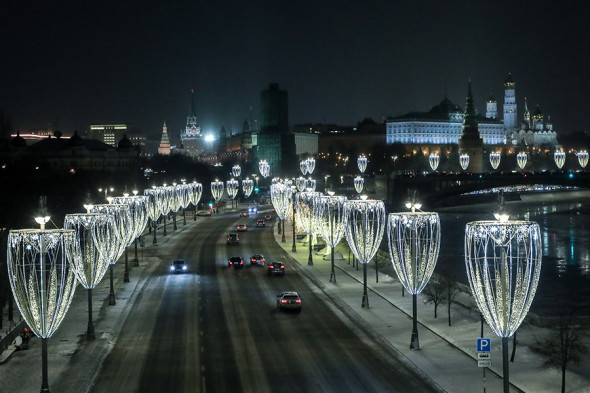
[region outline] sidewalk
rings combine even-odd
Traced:
[[[309,252],[307,244],[296,242],[297,252],[292,252],[292,231],[290,226],[285,225],[287,243],[282,243],[276,227],[272,226],[277,243],[299,263],[298,270],[322,290],[344,314],[385,346],[390,348],[408,365],[429,380],[442,391],[455,393],[483,391],[483,369],[477,367],[476,352],[476,341],[480,333],[479,312],[453,304],[452,309],[452,327],[448,326],[446,304],[439,307],[439,318],[433,318],[433,306],[424,302],[419,294],[418,300],[418,327],[421,350],[412,352],[409,348],[412,328],[412,297],[407,294],[402,298],[402,287],[397,278],[379,272],[379,283],[375,282],[375,269],[368,267],[369,309],[361,308],[363,274],[362,265],[358,270],[347,262],[348,251],[343,252],[344,259],[335,261],[337,284],[330,283],[330,259],[323,260],[323,251],[313,253],[313,267],[307,264]],[[511,391],[532,393],[561,391],[561,370],[542,368],[543,359],[524,345],[518,344],[514,363],[510,363],[510,373]],[[485,325],[484,336],[492,339],[492,367],[486,370],[487,392],[499,392],[503,391],[501,340]],[[590,374],[584,376],[568,370],[566,392],[590,392]],[[520,343],[534,341],[533,335],[538,328],[523,325],[518,331]]]
[[[204,218],[197,218],[196,222],[187,216],[187,226],[182,226],[182,217],[177,224],[178,231],[174,232],[172,228],[172,222],[167,222],[168,236],[163,237],[161,225],[157,232],[158,245],[152,245],[152,235],[144,231],[145,248],[138,247],[139,267],[133,267],[134,247],[129,247],[130,283],[124,283],[124,254],[114,266],[114,284],[116,299],[116,305],[108,306],[108,295],[110,291],[109,271],[100,283],[93,291],[93,317],[96,336],[96,340],[91,342],[86,341],[86,332],[88,320],[87,292],[82,286],[78,285],[69,309],[61,325],[56,332],[48,341],[48,378],[51,391],[58,392],[85,392],[89,391],[102,363],[116,342],[118,335],[137,296],[153,271],[161,266],[161,256],[167,255],[168,248],[174,245],[174,241],[183,230],[199,223]],[[0,365],[0,393],[37,392],[41,385],[41,341],[33,336],[28,350],[15,352],[7,362]]]

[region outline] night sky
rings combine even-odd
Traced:
[[[44,128],[56,121],[63,133],[86,130],[91,123],[125,122],[158,139],[165,119],[174,142],[185,123],[191,87],[196,90],[197,115],[204,130],[217,132],[222,125],[238,132],[252,105],[256,120],[259,116],[260,92],[274,81],[289,92],[289,124],[326,122],[350,126],[368,116],[380,122],[386,116],[396,116],[412,110],[428,110],[446,95],[456,104],[464,107],[467,77],[472,77],[475,102],[479,112],[485,114],[485,99],[493,92],[501,112],[504,78],[509,71],[515,80],[520,120],[523,100],[526,95],[531,113],[538,103],[545,114],[550,114],[557,134],[587,129],[590,85],[590,32],[588,19],[590,3],[495,1],[482,5],[480,1],[411,1],[400,4],[393,1],[180,1],[102,1],[49,4],[42,2],[16,2],[1,9],[0,30],[3,51],[0,63],[0,109],[11,118],[16,129]]]

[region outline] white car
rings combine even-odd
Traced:
[[[197,213],[198,216],[211,216],[211,211],[209,210],[199,210]]]

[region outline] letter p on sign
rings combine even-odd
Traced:
[[[477,341],[477,352],[490,352],[491,346],[491,339],[489,338],[478,338]]]

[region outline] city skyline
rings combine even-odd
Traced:
[[[255,119],[260,119],[260,92],[275,81],[289,93],[289,124],[328,123],[351,125],[369,116],[376,121],[417,110],[426,110],[440,102],[445,95],[454,103],[463,107],[467,77],[472,77],[475,104],[479,113],[485,113],[485,102],[491,91],[500,106],[503,101],[503,80],[510,71],[515,79],[517,102],[521,108],[525,95],[532,111],[538,104],[545,115],[550,115],[559,135],[584,130],[585,91],[590,87],[590,79],[585,69],[590,51],[577,43],[587,30],[582,19],[588,7],[585,3],[565,9],[555,4],[535,4],[534,10],[526,4],[474,4],[469,2],[424,5],[364,4],[345,6],[335,2],[261,3],[228,4],[188,3],[164,5],[153,2],[139,9],[131,4],[114,6],[93,4],[70,6],[12,4],[6,11],[7,21],[1,28],[11,59],[0,64],[4,87],[0,96],[0,108],[13,122],[15,129],[40,128],[56,122],[64,132],[83,131],[92,123],[126,123],[157,140],[165,120],[173,141],[178,141],[180,130],[186,125],[190,88],[196,89],[196,113],[204,132],[217,132],[222,127],[239,133],[252,105]]]

